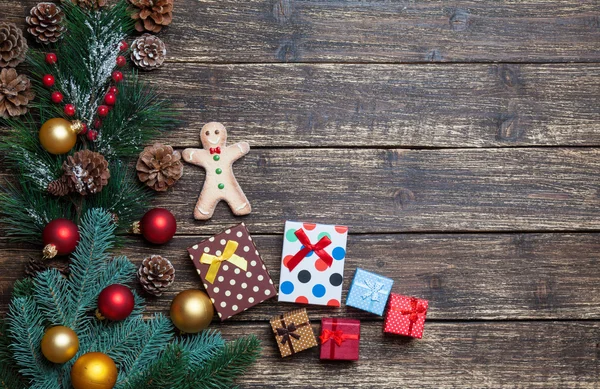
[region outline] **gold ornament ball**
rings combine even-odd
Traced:
[[[41,345],[42,354],[50,361],[54,363],[65,363],[74,357],[78,351],[79,347],[79,341],[75,332],[70,328],[63,326],[55,326],[48,329],[42,338]]]
[[[181,292],[173,299],[170,310],[170,316],[173,323],[180,331],[187,333],[196,333],[208,327],[214,315],[214,308],[210,299],[207,294],[199,290],[192,289]]]
[[[77,139],[77,135],[82,131],[82,124],[78,121],[71,122],[61,118],[54,118],[46,121],[39,130],[39,139],[42,147],[52,154],[63,154],[68,152],[75,146]]]
[[[71,382],[74,389],[112,389],[117,382],[118,370],[113,360],[106,354],[99,352],[90,352],[79,357],[71,369]]]

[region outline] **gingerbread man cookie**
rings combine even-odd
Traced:
[[[248,142],[240,142],[230,146],[226,146],[227,132],[224,126],[217,122],[210,122],[203,126],[200,137],[203,149],[185,149],[182,154],[185,161],[189,163],[203,167],[206,171],[206,179],[194,210],[194,219],[199,220],[207,220],[211,218],[218,203],[222,200],[226,201],[235,215],[248,215],[251,211],[250,204],[233,174],[232,166],[234,162],[248,153],[250,149]]]

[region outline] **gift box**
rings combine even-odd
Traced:
[[[225,320],[230,317],[275,296],[277,293],[272,280],[248,231],[243,223],[207,239],[189,248],[188,251],[207,292],[212,301],[221,320]]]
[[[384,323],[384,332],[396,334],[416,338],[422,338],[428,306],[428,300],[409,297],[393,293],[390,296]]]
[[[358,268],[357,267],[346,301],[346,305],[370,312],[382,316],[385,309],[388,297],[391,291],[393,283],[392,279]]]
[[[305,223],[286,221],[282,255],[281,272],[279,290],[279,301],[319,305],[340,306],[342,289],[348,227],[342,226]]]
[[[276,338],[279,349],[282,357],[286,357],[310,348],[317,346],[317,342],[307,314],[306,309],[301,309],[288,312],[284,314],[273,317],[270,321],[271,326]]]
[[[320,339],[321,346],[320,359],[329,360],[359,360],[360,329],[360,321],[351,319],[323,318]]]

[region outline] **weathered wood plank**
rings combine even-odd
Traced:
[[[369,269],[395,279],[394,292],[423,297],[430,301],[429,318],[441,320],[558,319],[600,319],[600,269],[598,265],[597,252],[600,245],[600,234],[466,234],[350,235],[343,296],[344,301],[356,266]],[[205,237],[178,237],[165,246],[153,247],[135,238],[118,252],[127,256],[138,265],[145,256],[157,254],[167,257],[176,267],[177,276],[175,285],[161,298],[149,298],[149,311],[167,313],[172,299],[181,290],[203,287],[185,250]],[[7,310],[11,286],[15,280],[23,277],[23,268],[28,256],[36,253],[24,247],[10,248],[2,241],[3,253],[0,265],[4,272],[0,277],[0,313]],[[276,284],[279,280],[279,269],[282,240],[281,236],[254,235],[254,240]],[[297,306],[278,302],[273,299],[235,317],[231,321],[266,320],[276,312]],[[316,316],[354,317],[369,320],[377,319],[372,315],[349,307],[337,309],[310,306],[309,311]]]
[[[597,103],[597,94],[600,89],[600,65],[518,65],[514,64],[425,66],[403,65],[204,65],[171,63],[146,77],[151,82],[157,84],[182,112],[183,123],[181,128],[163,139],[178,146],[197,145],[197,130],[208,121],[222,121],[236,137],[248,140],[252,146],[277,147],[331,147],[344,146],[375,147],[496,147],[526,145],[600,145],[600,107]]]
[[[172,61],[233,62],[478,62],[498,61],[519,62],[599,61],[600,57],[600,6],[594,1],[549,0],[512,2],[507,0],[484,2],[473,0],[459,0],[449,4],[440,4],[438,0],[385,2],[296,0],[226,0],[178,0],[176,4],[173,23],[167,34],[162,34],[168,45]],[[36,1],[30,0],[0,0],[0,15],[8,20],[23,24],[23,16]]]
[[[326,388],[330,389],[355,388],[434,388],[439,389],[474,388],[598,388],[598,349],[597,340],[600,335],[600,322],[586,322],[557,323],[549,322],[463,323],[427,323],[423,339],[411,341],[400,337],[382,335],[380,323],[362,323],[360,362],[320,362],[317,347],[288,358],[280,359],[274,338],[267,323],[262,322],[252,325],[226,324],[219,327],[225,335],[233,337],[250,333],[255,334],[263,341],[264,350],[261,358],[255,366],[239,383],[243,388]],[[311,315],[315,332],[321,327],[317,315]]]

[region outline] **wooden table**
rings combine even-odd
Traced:
[[[166,312],[174,295],[184,289],[202,287],[184,248],[243,219],[252,232],[274,279],[278,281],[283,224],[286,219],[350,225],[344,289],[348,287],[357,265],[394,278],[394,292],[426,298],[431,302],[424,339],[412,341],[382,334],[382,319],[351,308],[307,307],[316,331],[321,316],[352,317],[362,319],[361,360],[357,363],[320,363],[317,348],[281,361],[267,319],[294,306],[269,301],[222,324],[213,324],[229,338],[253,332],[264,341],[263,357],[239,384],[244,388],[599,388],[600,350],[600,98],[600,4],[595,0],[395,1],[177,0],[174,24],[161,35],[168,45],[169,61],[162,69],[143,76],[158,86],[183,114],[184,124],[162,140],[179,148],[199,145],[198,131],[205,122],[218,119],[228,127],[231,141],[248,140],[252,152],[234,166],[237,176],[253,205],[252,215],[236,219],[223,204],[209,223],[194,222],[191,213],[205,173],[189,164],[172,192],[158,196],[155,204],[171,209],[179,220],[179,236],[163,247],[150,247],[135,237],[124,251],[136,264],[153,252],[171,258],[177,269],[177,283],[162,299],[149,299],[149,312]],[[0,312],[6,312],[12,283],[23,275],[23,264],[39,248],[18,246],[2,238]],[[20,24],[34,0],[0,0],[0,15]]]

